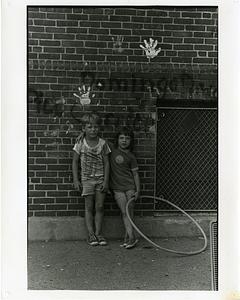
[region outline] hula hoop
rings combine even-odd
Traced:
[[[180,211],[190,219],[198,228],[202,234],[204,238],[204,246],[199,250],[194,251],[190,252],[176,251],[171,249],[165,248],[157,244],[150,239],[141,232],[141,231],[135,224],[131,218],[129,212],[129,205],[133,200],[134,202],[134,198],[132,198],[127,202],[126,207],[126,214],[130,222],[134,228],[143,238],[156,247],[162,250],[173,253],[184,255],[194,255],[198,254],[202,252],[206,249],[207,245],[207,238],[205,233],[199,224],[187,213],[182,209],[176,205],[167,200],[163,198],[151,196],[142,196],[145,198],[156,199],[156,200],[164,202],[170,205]]]

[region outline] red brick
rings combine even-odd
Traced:
[[[78,34],[82,33],[80,34],[87,33],[88,31],[88,29],[86,28],[82,28],[78,27],[74,28],[76,27],[70,27],[68,28],[67,26],[66,31],[66,33],[80,33]]]
[[[194,32],[194,37],[202,37],[209,38],[213,37],[213,34],[215,33],[211,32]]]
[[[203,44],[203,41],[205,41],[201,38],[185,38],[184,41],[184,43],[199,44]]]
[[[95,27],[99,28],[100,26],[100,22],[90,21],[80,21],[80,26],[83,27]]]
[[[41,197],[45,196],[45,192],[43,191],[29,191],[28,194],[29,197]]]
[[[68,196],[68,192],[64,191],[47,191],[47,197],[64,197]]]
[[[36,184],[35,187],[36,190],[42,190],[46,191],[51,190],[56,190],[57,188],[57,186],[52,184],[50,185],[51,184],[46,185],[48,184]]]
[[[191,25],[186,25],[186,30],[189,31],[203,31],[201,32],[205,31],[205,26],[193,25],[189,26]]]
[[[164,29],[167,30],[175,31],[176,30],[184,30],[184,26],[182,25],[164,25]]]
[[[211,38],[213,39],[207,38],[205,40],[205,44],[217,44],[218,40],[217,38]]]
[[[69,21],[57,21],[57,26],[64,27],[78,27],[78,21],[73,21],[67,20]]]
[[[39,58],[41,59],[58,60],[60,59],[60,55],[58,54],[53,54],[47,53],[49,54],[39,54]]]
[[[44,32],[44,27],[36,26],[28,26],[28,31],[31,32]]]
[[[55,41],[57,40],[52,41],[46,40],[40,40],[39,42],[41,46],[56,46],[56,47],[60,46],[60,41]]]
[[[36,164],[53,164],[57,163],[57,159],[49,158],[37,158],[36,160]]]
[[[193,63],[197,63],[210,64],[213,62],[212,58],[193,58]]]
[[[196,19],[195,22],[195,24],[210,25],[214,25],[215,21],[216,20],[208,19]]]
[[[28,153],[29,158],[30,157],[45,157],[46,155],[46,153],[44,152],[30,151]]]
[[[174,50],[193,50],[193,45],[189,44],[183,44],[177,45],[177,44],[173,46]]]
[[[54,198],[34,198],[33,201],[34,204],[43,204],[50,203],[54,203]]]
[[[56,215],[60,217],[63,216],[70,216],[68,217],[73,216],[77,216],[78,214],[78,212],[76,211],[58,211],[57,210]]]
[[[163,24],[157,23],[153,23],[155,24],[144,24],[144,29],[154,29],[152,30],[157,29],[162,30],[163,28]]]
[[[73,14],[68,14],[67,17],[67,19],[72,20],[88,20],[89,16],[88,18],[88,15]]]
[[[185,18],[190,18],[195,19],[200,18],[202,17],[202,13],[200,12],[182,12],[182,17]]]
[[[192,58],[190,57],[174,57],[170,59],[173,61],[171,62],[178,63],[190,63],[188,64],[192,63]]]
[[[175,24],[193,24],[194,23],[194,19],[180,18],[175,18],[174,21]]]
[[[68,170],[70,166],[66,165],[48,165],[47,167],[49,171],[60,170],[58,171]]]
[[[127,35],[131,35],[131,30],[127,29],[110,29],[110,34],[113,35],[123,35],[124,37],[124,42],[125,40],[125,36]]]
[[[29,18],[36,19],[44,19],[46,18],[46,14],[44,13],[36,12],[28,11],[27,17]]]
[[[81,61],[83,56],[82,55],[72,54],[63,54],[62,57],[63,60],[74,60]]]
[[[147,16],[163,16],[163,17],[167,16],[167,12],[163,10],[157,10],[153,9],[151,10],[147,10]]]
[[[103,8],[97,7],[86,7],[88,8],[83,8],[83,14],[99,14],[99,15],[104,13],[104,12]]]
[[[33,211],[40,210],[45,210],[45,205],[38,205],[32,204],[34,205],[28,205],[28,209],[31,210],[35,210]]]
[[[53,211],[58,210],[66,210],[67,208],[67,206],[65,205],[56,204],[54,205],[48,205],[47,203],[46,208],[46,210],[55,210]]]
[[[48,40],[49,39],[51,40],[53,37],[53,35],[49,33],[32,33],[32,38],[35,39],[44,39]]]
[[[137,30],[133,29],[135,30],[132,30],[132,34],[135,35],[142,35],[151,36],[152,35],[152,31],[150,30],[143,30],[145,29],[141,30],[142,29]]]
[[[39,7],[31,6],[27,6],[27,12],[31,12],[31,11],[35,12],[39,12]]]
[[[54,27],[46,27],[46,32],[51,33],[63,33],[64,34],[65,33],[65,29],[64,28]]]
[[[197,52],[191,51],[178,51],[178,56],[181,57],[196,57],[197,56]]]
[[[211,51],[213,50],[213,45],[194,45],[194,49],[196,50],[200,50]]]
[[[59,13],[47,13],[47,19],[65,19],[65,14]]]
[[[77,40],[96,40],[97,38],[97,36],[96,35],[92,35],[91,33],[91,35],[83,34],[77,34],[76,37]]]
[[[103,48],[107,47],[107,46],[106,42],[100,41],[86,41],[85,44],[86,47]]]
[[[36,172],[36,177],[57,177],[57,172]]]
[[[34,25],[50,26],[54,26],[56,25],[56,21],[54,20],[38,19],[34,19]]]
[[[87,61],[105,61],[105,56],[101,55],[84,55],[84,60]]]
[[[37,217],[52,217],[56,216],[56,212],[52,211],[44,211],[40,212],[36,211],[38,212],[34,212],[34,216]]]
[[[129,15],[136,15],[136,11],[135,9],[127,8],[116,8],[115,11],[115,15],[124,15],[122,16]]]
[[[74,40],[75,36],[72,34],[56,34],[58,33],[54,34],[54,39],[67,40]]]
[[[89,28],[89,34],[94,34],[98,35],[101,34],[107,34],[105,35],[109,34],[109,29],[103,28],[105,29],[101,28]]]

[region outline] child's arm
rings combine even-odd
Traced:
[[[138,172],[138,170],[134,170],[132,171],[133,175],[135,184],[136,190],[134,197],[136,201],[139,197],[140,195],[140,180]]]
[[[108,155],[103,155],[104,172],[104,179],[103,184],[101,190],[101,192],[106,192],[108,191],[109,175],[109,170],[110,168],[109,163],[109,159]]]
[[[78,178],[78,169],[79,155],[74,151],[73,155],[72,166],[73,180],[74,188],[78,190],[80,190],[81,186],[81,184]]]

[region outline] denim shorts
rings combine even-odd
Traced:
[[[100,191],[101,188],[103,183],[104,177],[100,176],[102,177],[94,177],[86,180],[82,180],[82,196],[93,195],[94,195],[96,191]]]

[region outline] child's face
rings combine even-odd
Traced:
[[[88,125],[87,123],[83,129],[84,133],[85,131],[85,136],[88,138],[93,139],[97,137],[98,135],[99,130],[99,126],[95,123],[88,123]]]
[[[124,149],[128,149],[130,145],[131,141],[131,137],[127,135],[121,134],[120,134],[118,138],[118,144],[119,148]]]

